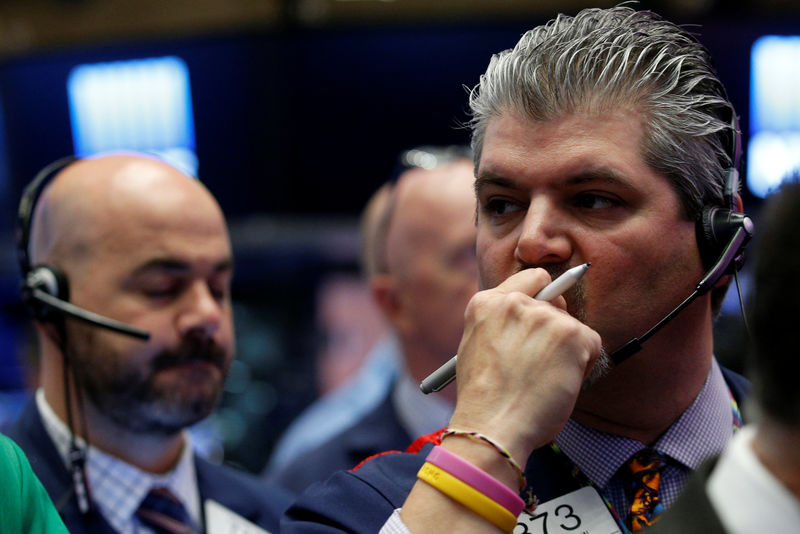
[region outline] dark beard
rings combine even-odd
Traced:
[[[146,368],[124,361],[123,357],[102,346],[101,337],[91,330],[81,332],[73,330],[68,341],[67,354],[73,369],[78,387],[82,389],[95,409],[121,427],[136,433],[156,435],[173,435],[208,416],[216,405],[221,393],[224,380],[229,366],[224,349],[212,340],[193,338],[185,338],[178,347],[163,351],[149,361]],[[222,377],[217,383],[212,383],[210,378],[194,387],[171,388],[158,384],[157,377],[162,370],[193,362],[208,362],[219,369]]]

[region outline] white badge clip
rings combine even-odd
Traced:
[[[519,516],[513,534],[623,534],[601,497],[595,488],[588,486],[539,505],[532,515],[524,512]]]
[[[215,501],[209,499],[205,501],[206,529],[207,534],[270,534],[269,532]]]

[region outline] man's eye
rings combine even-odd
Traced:
[[[177,293],[178,289],[174,286],[170,286],[166,287],[158,287],[144,288],[143,292],[147,297],[154,298],[159,298],[168,297],[173,295]]]
[[[229,293],[229,286],[220,284],[216,285],[211,284],[213,285],[209,285],[209,289],[211,294],[216,300],[221,301],[226,299]]]
[[[519,210],[520,208],[517,204],[511,201],[503,199],[491,199],[484,205],[484,211],[492,215],[506,215]]]
[[[590,193],[583,193],[575,197],[573,203],[576,207],[588,209],[604,209],[614,207],[620,204],[619,202],[609,197]]]

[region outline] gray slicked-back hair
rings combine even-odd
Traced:
[[[713,68],[708,51],[687,31],[649,11],[636,11],[628,7],[620,6],[609,9],[585,9],[573,17],[561,15],[548,23],[525,33],[515,47],[493,56],[485,73],[470,94],[472,140],[476,169],[479,165],[487,124],[491,118],[510,110],[539,122],[574,113],[599,113],[623,106],[643,113],[646,122],[641,155],[651,168],[669,178],[679,195],[687,218],[697,220],[704,204],[723,204],[724,170],[734,164],[736,139],[733,109]]]

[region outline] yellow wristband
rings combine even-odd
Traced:
[[[485,519],[505,532],[511,533],[517,524],[517,518],[504,507],[477,490],[429,462],[425,462],[419,471],[417,477]]]

